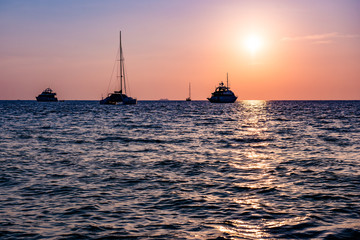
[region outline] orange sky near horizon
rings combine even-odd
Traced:
[[[12,1],[2,0],[0,4],[0,100],[33,100],[44,88],[51,87],[58,95],[58,99],[73,100],[97,100],[106,95],[118,45],[118,36],[121,29],[126,70],[131,89],[131,95],[141,100],[157,100],[163,98],[174,100],[185,100],[188,94],[188,83],[192,85],[192,100],[206,100],[220,81],[225,81],[228,71],[230,86],[240,100],[254,99],[269,100],[360,100],[360,2],[353,0],[284,1],[206,0],[192,1],[188,0],[122,1],[46,1],[42,0],[28,1]],[[261,47],[254,53],[244,46],[244,42],[251,34],[261,40]],[[114,91],[116,86],[112,84],[109,91]]]

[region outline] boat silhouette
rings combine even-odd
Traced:
[[[189,97],[185,99],[187,100],[185,101],[191,101],[191,85],[189,82]]]
[[[46,88],[43,92],[36,97],[36,100],[39,102],[57,102],[58,100],[56,96],[56,94],[52,89],[48,88]]]
[[[122,49],[121,32],[120,30],[119,41],[119,75],[118,77],[120,81],[120,90],[118,91],[114,91],[113,93],[109,93],[107,97],[104,99],[100,100],[100,104],[107,104],[114,105],[118,103],[129,104],[135,104],[137,103],[137,99],[131,97],[126,94],[126,80],[125,73],[124,58]]]
[[[209,98],[206,98],[212,103],[232,103],[236,101],[237,97],[230,89],[228,86],[228,72],[227,74],[227,85],[225,86],[226,85],[222,82],[219,83],[219,85],[212,94],[213,95]]]

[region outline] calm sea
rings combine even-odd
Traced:
[[[0,101],[0,239],[360,239],[360,101],[240,101],[233,104],[213,104],[203,101],[184,102],[170,101],[141,101],[135,106],[116,105],[112,106],[100,105],[94,101],[69,101],[54,103],[38,103],[34,101]]]

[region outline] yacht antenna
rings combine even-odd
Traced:
[[[228,87],[228,72],[227,74],[227,89]]]

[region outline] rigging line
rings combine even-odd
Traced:
[[[109,92],[111,81],[113,77],[115,68],[117,64],[117,58],[119,54],[120,50],[119,48],[116,54],[114,63],[111,75],[109,81],[108,87],[107,89],[107,93],[109,93]]]
[[[128,77],[127,76],[127,72],[125,66],[124,67],[124,77],[126,75],[127,88],[129,93],[128,92],[128,96],[132,96],[131,93],[129,82],[127,79]]]
[[[120,56],[122,65],[120,66],[122,74],[123,74],[124,91],[125,95],[127,92],[126,81],[125,66],[125,61],[124,52],[122,48],[121,41],[120,42],[121,51]],[[122,83],[122,78],[121,80],[121,85]]]
[[[125,64],[123,60],[122,65],[122,70],[124,82],[124,89],[125,95],[127,90],[126,85],[126,79],[125,68]]]

